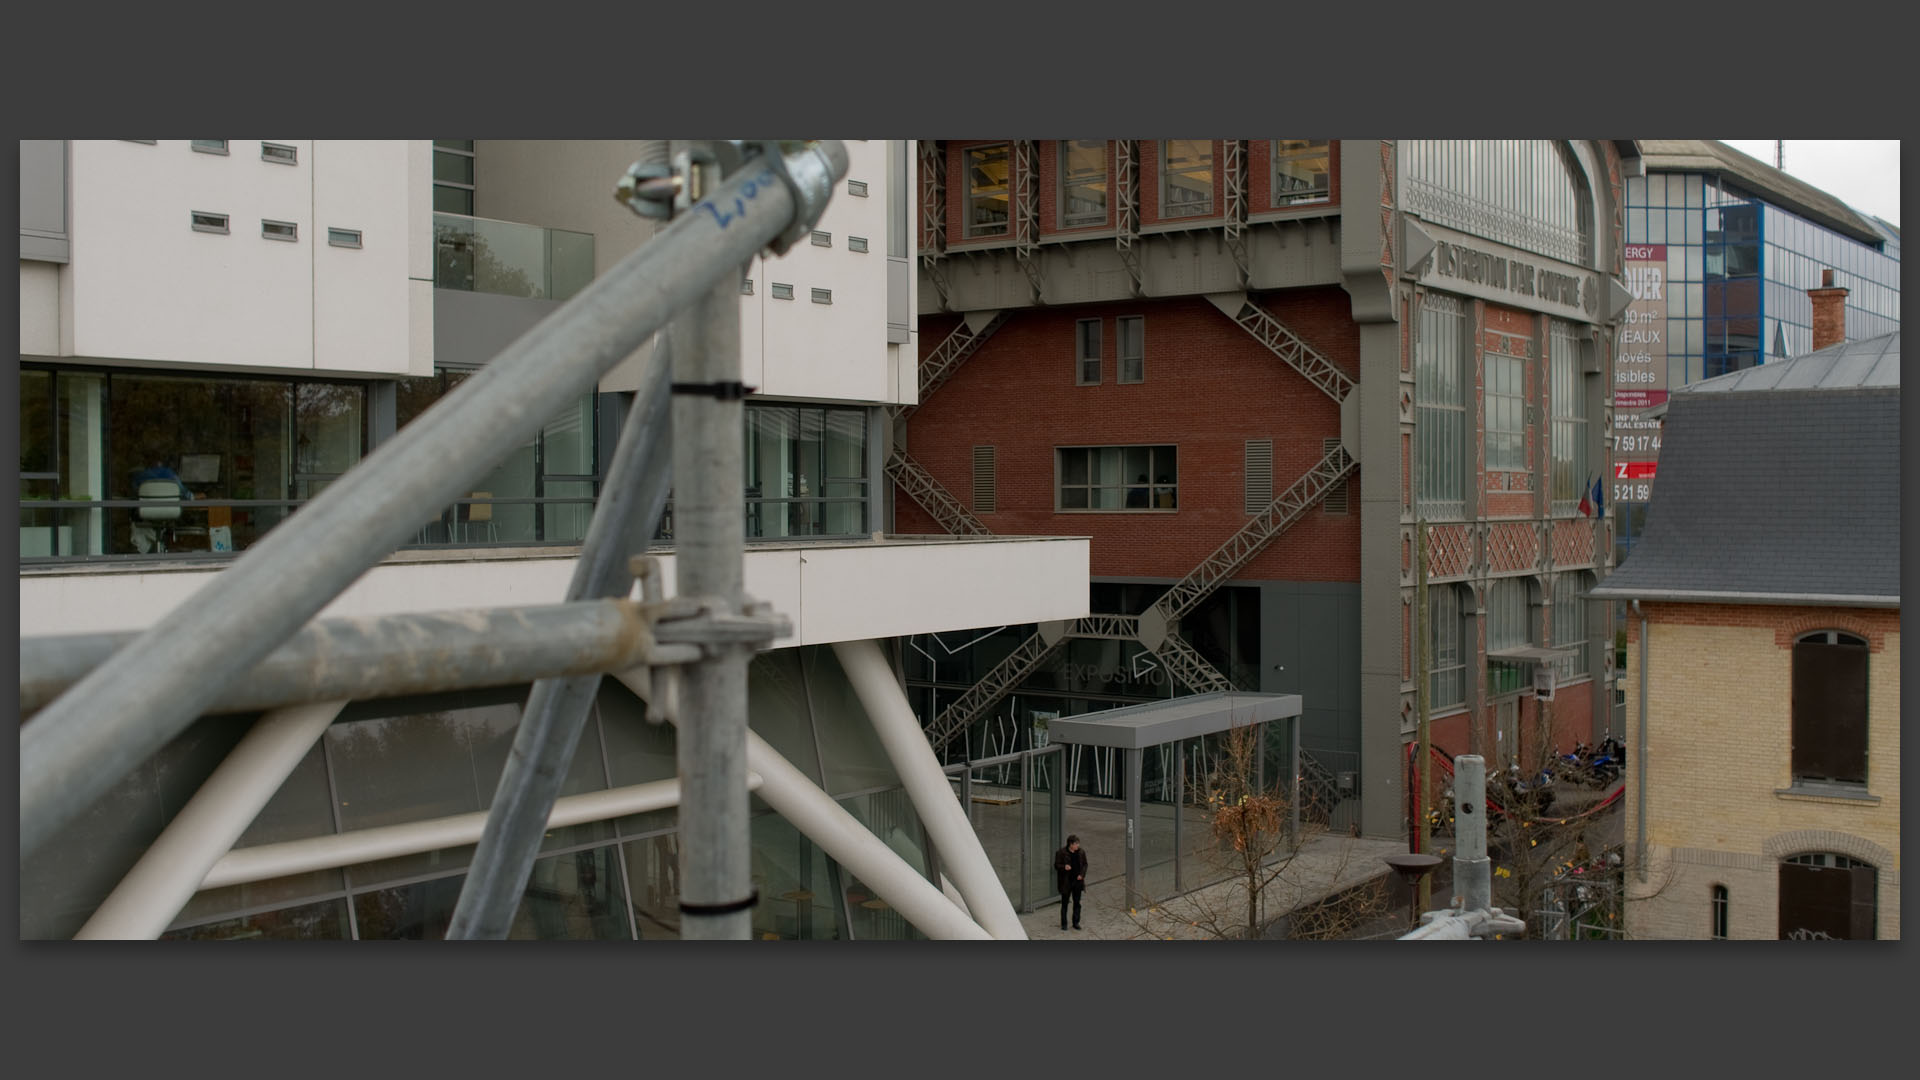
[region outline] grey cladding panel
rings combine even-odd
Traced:
[[[67,146],[64,140],[20,140],[20,214],[21,258],[60,262],[66,262],[70,256],[67,215]]]

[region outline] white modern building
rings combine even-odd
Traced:
[[[611,197],[638,142],[261,140],[28,141],[22,143],[20,625],[23,638],[162,627],[271,528],[301,528],[300,507],[650,236],[656,227]],[[1085,616],[1088,540],[894,536],[886,462],[894,410],[918,401],[912,223],[916,154],[912,142],[848,141],[850,169],[814,232],[783,258],[753,259],[740,297],[746,410],[746,591],[789,619],[792,631],[752,661],[754,935],[776,939],[1017,935],[1013,910],[1042,900],[1059,807],[1031,797],[1011,857],[933,844],[962,814],[902,780],[939,767],[881,732],[913,721],[898,681],[902,639]],[[330,720],[232,848],[209,865],[160,866],[174,824],[255,722],[255,715],[204,716],[21,864],[21,937],[432,938],[443,936],[528,691],[526,685],[351,704]],[[414,541],[362,576],[321,618],[557,603],[562,598],[645,357],[636,354],[448,507],[421,507]],[[516,937],[651,939],[678,935],[674,733],[618,678],[604,680],[513,931]],[[177,910],[155,911],[158,878],[195,875]],[[671,512],[655,545],[672,592]]]

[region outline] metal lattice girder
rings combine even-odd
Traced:
[[[990,530],[902,449],[896,447],[886,466],[886,474],[911,498],[922,507],[950,534],[986,536],[992,535]]]
[[[1170,588],[1149,611],[1143,642],[1152,637],[1156,621],[1162,634],[1256,556],[1265,546],[1291,525],[1357,468],[1357,463],[1340,446],[1335,448],[1183,579]]]
[[[1002,309],[989,312],[983,311],[969,312],[962,321],[919,366],[919,400],[922,404],[955,373],[960,365],[974,353],[986,339],[1008,320],[1010,312]],[[901,410],[902,417],[909,414],[918,406],[909,406]]]
[[[1016,687],[1069,640],[1064,635],[1049,642],[1043,634],[1035,633],[1014,650],[972,687],[940,713],[925,729],[928,740],[936,753],[956,736],[967,729],[974,720]]]
[[[920,218],[924,225],[920,264],[935,287],[943,307],[948,306],[950,293],[942,261],[946,254],[945,189],[946,166],[944,146],[937,140],[920,140],[918,144],[920,192]]]
[[[1243,293],[1211,294],[1207,298],[1225,314],[1336,402],[1343,401],[1356,385],[1354,380],[1277,319],[1255,304]]]
[[[1139,618],[1134,616],[1107,614],[1094,614],[1071,622],[1066,632],[1068,637],[1133,641],[1138,640],[1139,628]]]
[[[1234,258],[1241,282],[1245,283],[1249,277],[1245,231],[1248,206],[1247,159],[1247,145],[1245,140],[1226,140],[1223,173],[1225,201],[1223,228],[1226,244]]]
[[[1167,665],[1171,674],[1196,693],[1225,692],[1237,689],[1232,682],[1176,633],[1167,633],[1155,654]]]
[[[1134,296],[1143,295],[1143,277],[1138,253],[1134,246],[1138,233],[1138,208],[1139,202],[1135,161],[1136,143],[1132,140],[1118,140],[1116,144],[1116,175],[1114,188],[1116,207],[1116,248],[1130,276]]]
[[[1039,225],[1038,173],[1035,142],[1031,140],[1013,140],[1013,177],[1017,182],[1010,191],[1013,203],[1015,254],[1016,262],[1029,281],[1034,301],[1040,303],[1042,291],[1038,241]]]

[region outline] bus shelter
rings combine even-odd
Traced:
[[[1187,767],[1169,770],[1170,799],[1143,808],[1142,764],[1148,753],[1159,753],[1174,762],[1187,762],[1189,747],[1237,726],[1259,725],[1264,740],[1267,724],[1288,720],[1290,787],[1296,787],[1300,773],[1298,719],[1303,711],[1303,698],[1297,694],[1215,692],[1054,719],[1050,723],[1049,741],[1074,746],[1117,749],[1122,754],[1126,888],[1129,897],[1169,895],[1203,884],[1187,872],[1193,841],[1207,838],[1187,835],[1197,824],[1188,820]],[[1143,881],[1143,866],[1170,870],[1171,878],[1159,872],[1153,882]],[[1298,791],[1289,790],[1290,800],[1298,807]]]

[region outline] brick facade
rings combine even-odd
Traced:
[[[1649,621],[1647,701],[1651,720],[1645,765],[1649,855],[1647,884],[1628,879],[1642,895],[1627,905],[1627,930],[1632,937],[1709,937],[1711,889],[1717,884],[1729,889],[1730,937],[1775,938],[1778,932],[1777,887],[1779,861],[1793,854],[1827,850],[1873,863],[1878,874],[1878,937],[1899,937],[1900,744],[1898,611],[1749,605],[1642,604]],[[1791,648],[1794,635],[1811,629],[1843,629],[1870,640],[1868,687],[1868,779],[1861,799],[1791,791]],[[1630,742],[1626,832],[1630,847],[1636,835],[1640,664],[1638,618],[1630,618],[1626,689]]]
[[[1244,505],[1246,440],[1273,440],[1273,492],[1278,495],[1324,456],[1323,440],[1340,435],[1339,407],[1206,300],[1194,297],[1018,311],[912,416],[907,449],[960,502],[971,504],[973,446],[996,446],[998,508],[980,519],[998,535],[1091,535],[1093,575],[1180,578],[1250,520]],[[1178,448],[1178,503],[1171,512],[1056,510],[1056,450],[1059,446],[1173,445]],[[1360,482],[1351,481],[1347,515],[1315,508],[1259,555],[1237,576],[1244,580],[1358,581]],[[1350,374],[1358,371],[1358,339],[1343,291],[1327,288],[1258,296],[1257,301]],[[1116,383],[1117,316],[1144,315],[1145,382]],[[1099,385],[1076,385],[1075,323],[1096,317],[1102,321],[1102,377]],[[901,532],[939,532],[929,516],[901,493],[894,526]],[[923,351],[935,348],[957,319],[923,319]]]

